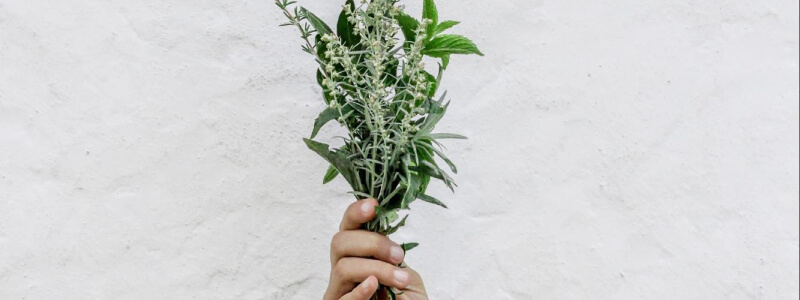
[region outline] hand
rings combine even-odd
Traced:
[[[340,226],[340,232],[334,236],[331,245],[331,274],[328,288],[323,298],[325,300],[370,300],[376,292],[380,284],[393,287],[403,293],[396,298],[400,300],[428,300],[426,292],[420,275],[408,267],[397,267],[403,262],[404,252],[400,246],[382,235],[360,229],[362,224],[368,222],[376,217],[375,208],[378,204],[373,198],[356,202],[349,206],[345,213]],[[380,299],[386,299],[383,295]]]

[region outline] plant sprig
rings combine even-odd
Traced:
[[[461,135],[446,133],[434,133],[434,128],[446,113],[449,103],[446,99],[446,92],[437,97],[439,85],[452,55],[483,54],[471,40],[463,36],[444,33],[460,23],[456,21],[439,21],[439,13],[433,0],[423,0],[423,15],[419,20],[406,14],[398,0],[361,0],[357,6],[354,0],[346,0],[334,30],[313,13],[290,0],[276,0],[276,5],[282,10],[288,21],[281,26],[296,26],[304,43],[303,50],[313,56],[318,65],[317,80],[323,91],[323,98],[327,106],[315,121],[310,138],[304,140],[308,147],[331,164],[322,180],[325,184],[340,176],[349,183],[356,198],[376,198],[380,205],[376,208],[377,218],[364,225],[364,229],[387,235],[394,233],[405,224],[407,216],[400,220],[399,213],[417,199],[447,208],[443,202],[426,193],[432,178],[438,179],[453,191],[457,185],[436,160],[443,160],[452,173],[458,173],[455,164],[445,155],[441,139],[466,139]],[[322,127],[334,120],[349,131],[342,146],[337,149],[313,140]],[[437,76],[428,72],[425,56],[439,60]],[[416,242],[402,245],[407,252],[416,246]],[[387,289],[387,293],[394,298],[395,292]]]

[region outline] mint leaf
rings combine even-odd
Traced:
[[[434,35],[438,35],[451,28],[461,23],[458,21],[446,20],[448,21],[444,21],[436,27],[434,34]]]
[[[427,31],[428,37],[432,37],[436,28],[438,24],[438,11],[436,6],[433,0],[424,0],[423,13],[423,19],[428,19],[433,22],[428,26]]]
[[[408,46],[408,43],[413,43],[416,38],[416,31],[419,26],[419,21],[412,17],[404,13],[400,13],[396,18],[401,29],[405,37],[406,41],[405,46]]]
[[[436,37],[428,43],[423,51],[423,54],[433,57],[441,58],[447,55],[456,54],[476,54],[482,56],[484,55],[473,42],[467,38],[459,35],[449,34],[445,34]]]

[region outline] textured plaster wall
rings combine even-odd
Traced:
[[[462,171],[456,178],[461,187],[454,196],[438,185],[432,191],[450,204],[451,210],[416,204],[409,225],[395,239],[423,243],[407,260],[423,274],[433,299],[798,299],[798,2],[792,0],[650,1],[438,0],[444,18],[464,21],[455,31],[471,35],[487,54],[485,59],[455,57],[444,83],[454,103],[440,130],[467,134],[470,141],[449,143],[449,152]],[[350,198],[345,183],[319,184],[326,165],[301,143],[322,103],[313,79],[314,65],[301,51],[294,30],[277,27],[282,18],[270,0],[192,0],[154,1],[0,0],[0,299],[319,299],[328,277],[328,243]],[[331,22],[341,1],[305,1],[307,6]],[[417,13],[421,1],[405,1]],[[321,136],[341,133],[331,126]]]

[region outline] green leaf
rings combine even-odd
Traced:
[[[457,174],[457,168],[455,164],[441,151],[435,147],[431,147],[436,154],[447,164],[453,173]]]
[[[451,54],[475,54],[483,56],[483,54],[472,41],[465,37],[459,35],[445,34],[436,37],[428,43],[423,51],[423,54],[433,57],[439,58]]]
[[[321,143],[308,139],[303,139],[309,149],[315,152],[337,169],[352,187],[356,187],[357,183],[355,180],[355,167],[352,161],[348,159],[348,155],[342,152],[336,152],[329,150],[329,145]]]
[[[437,26],[434,35],[438,35],[451,28],[461,23],[459,21],[447,20],[448,21],[444,21]]]
[[[328,122],[336,120],[342,116],[339,109],[334,109],[329,107],[322,111],[315,121],[311,136],[311,139],[315,138],[323,126],[327,124]],[[344,119],[349,118],[355,110],[351,104],[347,102],[341,109],[341,113],[343,113]]]
[[[312,26],[320,35],[329,34],[333,33],[332,29],[322,20],[314,14],[305,8],[301,8],[300,12],[304,15]]]
[[[417,199],[417,193],[419,189],[421,181],[415,176],[410,175],[407,180],[408,180],[405,193],[401,205],[401,209],[407,209],[412,202]]]
[[[419,174],[421,181],[421,183],[418,194],[423,194],[425,193],[430,182],[430,176],[423,174]]]
[[[415,166],[408,168],[413,171],[422,173],[438,179],[442,180],[448,188],[452,191],[454,191],[455,183],[450,176],[431,160],[421,160],[419,166]]]
[[[323,79],[325,78],[321,70],[318,69],[317,74],[317,78],[318,84],[322,87],[323,93],[322,91],[323,97],[323,98],[326,104],[330,104],[330,102],[334,100],[331,96],[329,92],[323,83]]]
[[[445,69],[447,68],[450,62],[450,55],[448,54],[449,55],[444,55],[441,57],[442,63],[442,68]]]
[[[408,217],[408,215],[406,215],[398,224],[392,227],[387,230],[386,235],[390,235],[398,231],[401,227],[405,226],[406,221]]]
[[[328,61],[324,54],[327,50],[327,42],[322,41],[322,35],[316,35],[315,40],[315,44],[314,48],[316,49],[317,55],[320,59],[326,62]]]
[[[332,165],[330,165],[325,175],[323,180],[323,184],[326,184],[332,181],[333,180],[340,174],[338,170]]]
[[[468,139],[468,138],[462,135],[449,133],[432,133],[427,135],[427,137],[434,139]]]
[[[420,200],[433,204],[440,206],[446,209],[449,208],[444,203],[437,199],[431,196],[424,194],[419,194],[418,197]]]
[[[337,24],[337,34],[341,39],[343,44],[350,47],[356,46],[360,41],[360,35],[355,34],[353,25],[348,20],[348,16],[344,8],[339,17]],[[356,7],[353,0],[347,0],[345,5],[350,5],[351,12],[355,12]]]
[[[335,120],[340,116],[338,110],[329,107],[322,111],[315,121],[313,129],[311,136],[312,139],[316,137],[316,136],[324,125],[333,120]]]
[[[442,105],[441,103],[444,99],[448,93],[445,92],[441,97],[440,101],[427,101],[428,107],[427,106],[428,114],[424,119],[420,125],[420,129],[415,136],[414,139],[421,138],[426,136],[432,132],[436,125],[444,116],[450,103]]]
[[[396,18],[401,29],[405,37],[406,41],[404,44],[405,48],[409,46],[409,43],[413,43],[416,39],[416,31],[419,26],[419,21],[412,17],[404,13],[400,13]]]
[[[405,243],[401,245],[401,248],[405,251],[403,252],[407,252],[419,246],[419,243]]]
[[[438,88],[439,82],[438,83],[438,78],[427,72],[423,72],[428,82],[428,97],[433,97],[435,94]]]
[[[428,19],[433,22],[426,28],[428,37],[432,37],[438,25],[438,11],[436,6],[434,0],[424,0],[423,13],[423,19]]]

